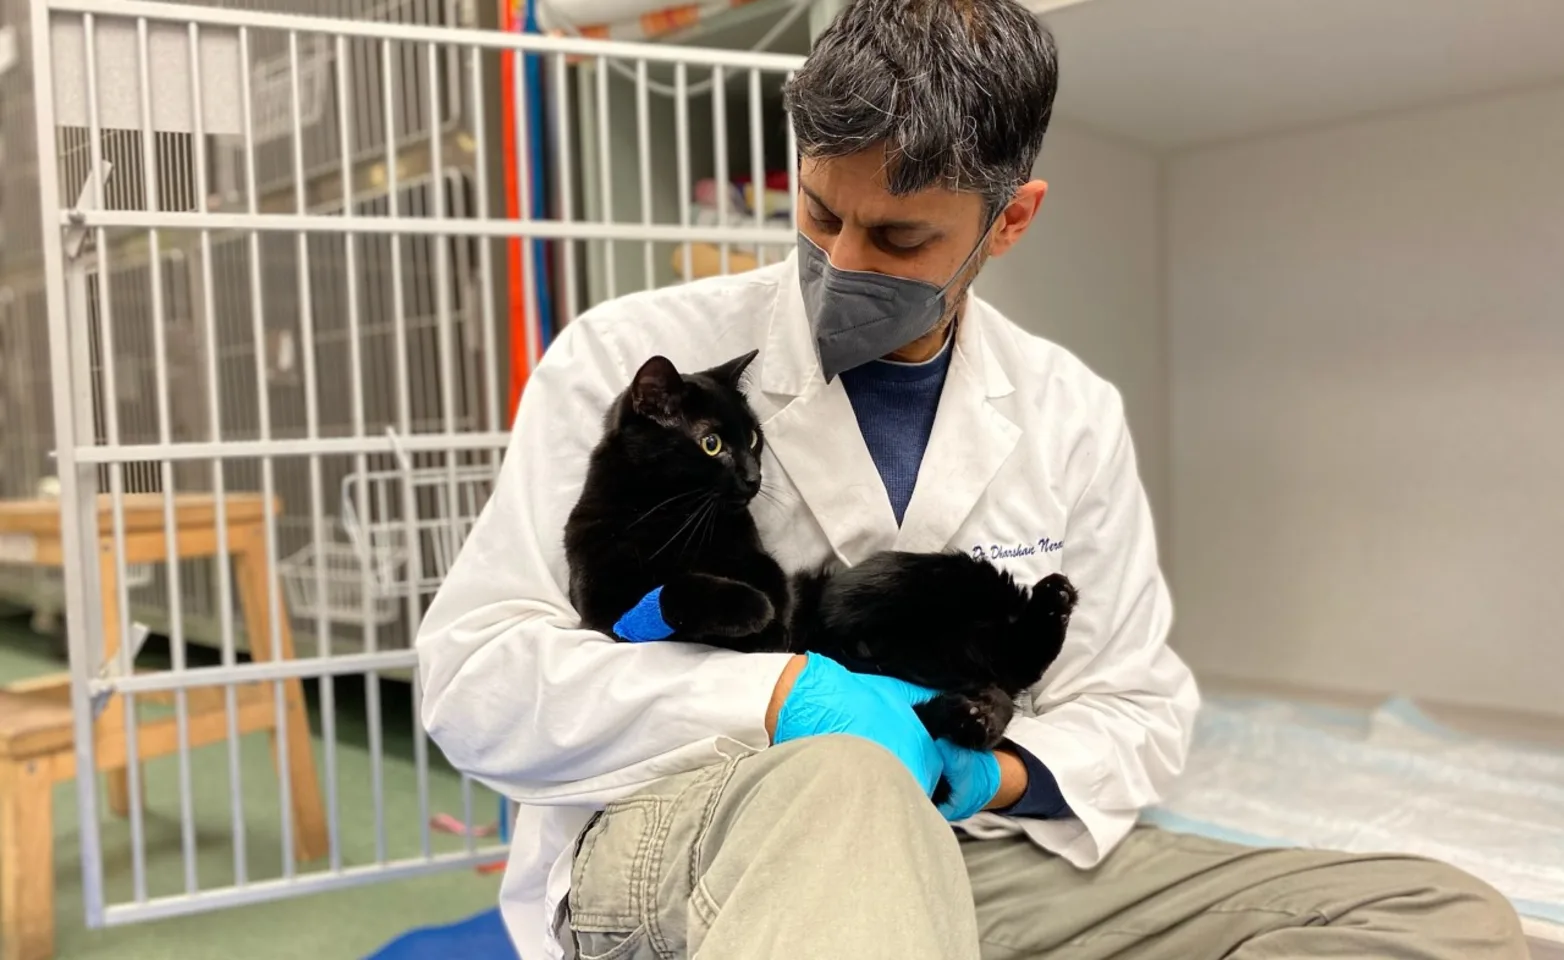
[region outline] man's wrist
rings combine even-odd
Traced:
[[[1000,786],[995,795],[983,809],[990,810],[1001,810],[1012,806],[1022,798],[1026,791],[1029,781],[1029,776],[1025,764],[1015,752],[1004,747],[999,747],[994,752],[1000,768]]]
[[[807,657],[803,655],[794,655],[782,672],[773,690],[765,718],[765,727],[769,738],[775,743],[777,722],[783,705],[792,689],[795,682],[807,662]]]

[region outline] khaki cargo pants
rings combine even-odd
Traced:
[[[583,960],[1101,960],[1256,960],[1274,958],[1362,958],[1366,960],[1525,960],[1527,952],[1515,913],[1493,889],[1450,866],[1406,856],[1359,856],[1303,850],[1255,850],[1139,827],[1095,871],[1081,872],[1022,838],[980,841],[962,838],[944,822],[889,752],[851,737],[824,737],[790,744],[669,779],[609,807],[582,835],[574,863],[569,932]]]

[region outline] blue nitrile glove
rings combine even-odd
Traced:
[[[927,795],[933,792],[941,773],[941,758],[930,736],[912,708],[936,695],[930,690],[888,677],[854,673],[827,657],[811,653],[779,711],[773,742],[778,744],[810,736],[829,734],[855,735],[882,745],[904,763]]]
[[[674,631],[665,621],[661,612],[660,599],[663,587],[659,586],[649,592],[613,626],[614,633],[623,640],[631,642],[640,642],[662,640],[672,635]]]
[[[941,738],[935,745],[943,764],[943,775],[950,787],[950,794],[938,807],[939,812],[952,822],[964,820],[984,810],[998,793],[1001,785],[1001,768],[993,751],[983,751],[961,748]]]

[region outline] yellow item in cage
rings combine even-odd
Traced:
[[[733,274],[755,269],[760,263],[753,254],[730,249],[728,256],[728,270],[723,270],[721,251],[717,245],[706,243],[690,243],[691,278],[696,279],[724,274]],[[677,276],[684,276],[684,245],[674,248],[671,260],[672,267]]]

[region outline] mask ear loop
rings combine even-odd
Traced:
[[[992,230],[1003,214],[1005,208],[1001,207],[989,220],[978,240],[966,257],[943,287],[933,297],[943,298],[971,264],[979,252],[985,248],[991,239]],[[948,339],[953,339],[957,333],[960,319],[959,304],[949,324]]]
[[[949,289],[963,274],[980,250],[984,249],[990,240],[993,229],[1003,214],[1005,207],[1002,206],[991,218],[974,246],[952,276],[935,296],[944,298]],[[953,342],[958,333],[961,316],[958,304],[949,324],[946,337],[947,343]]]
[[[1004,206],[994,214],[984,227],[977,241],[950,277],[930,299],[944,296],[963,274],[981,251],[985,249],[990,240],[993,229],[1003,214]]]

